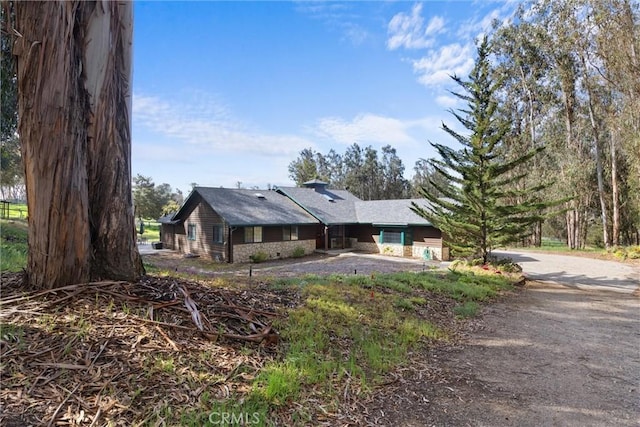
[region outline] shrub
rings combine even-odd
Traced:
[[[492,262],[493,265],[500,268],[503,271],[510,273],[518,273],[522,272],[522,267],[518,264],[514,262],[511,258],[504,258]]]
[[[303,247],[299,246],[295,247],[292,253],[292,257],[295,258],[299,258],[305,255],[305,250]]]
[[[631,259],[640,259],[640,246],[632,246],[628,248],[627,256]]]
[[[267,253],[263,251],[258,251],[249,257],[252,262],[256,263],[260,263],[266,261],[269,257]]]

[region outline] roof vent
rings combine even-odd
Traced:
[[[323,197],[329,201],[330,202],[335,202],[335,201],[332,197],[327,194],[323,194]]]
[[[256,193],[253,195],[259,199],[265,199],[267,198],[263,195],[265,194],[260,193]]]
[[[310,188],[314,189],[319,192],[320,191],[325,190],[328,185],[328,183],[320,180],[318,179],[314,179],[309,181],[303,183],[303,184],[306,188]]]

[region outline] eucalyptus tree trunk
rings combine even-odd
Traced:
[[[617,174],[618,175],[616,145],[616,137],[615,133],[611,138],[610,147],[611,165],[612,205],[612,244],[617,247],[620,243],[620,214],[619,191]]]
[[[603,159],[599,126],[596,120],[594,108],[593,95],[587,71],[587,65],[584,56],[580,56],[583,68],[583,75],[587,96],[587,104],[591,128],[593,134],[595,153],[596,171],[596,175],[601,218],[603,230],[603,241],[607,249],[611,247],[611,242],[609,234],[609,228],[607,216],[606,197],[604,185]]]
[[[31,285],[38,288],[48,288],[100,279],[134,280],[144,272],[135,243],[135,233],[131,189],[130,89],[131,71],[132,5],[128,2],[42,1],[44,2],[15,2],[16,16],[15,31],[18,36],[13,50],[17,60],[19,115],[19,133],[21,137],[29,211],[29,247],[27,278]]]
[[[567,244],[570,249],[580,249],[580,216],[579,207],[576,199],[567,202],[566,222],[567,230]],[[563,88],[564,114],[566,139],[567,148],[570,149],[573,145],[573,100],[572,91],[567,87],[572,87],[572,82],[565,81]]]

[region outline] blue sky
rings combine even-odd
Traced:
[[[235,187],[239,180],[243,186],[292,185],[287,168],[304,147],[326,154],[331,148],[342,154],[351,143],[379,148],[390,143],[405,164],[407,178],[411,177],[416,159],[435,156],[427,141],[450,143],[452,139],[440,129],[442,121],[456,127],[448,109],[461,107],[448,91],[454,89],[449,75],[467,76],[472,67],[475,54],[474,39],[489,30],[492,19],[505,20],[512,15],[516,1],[477,1],[273,2],[137,1],[134,6],[133,145],[133,174],[151,176],[157,184],[166,183],[188,194],[192,181],[205,186]]]

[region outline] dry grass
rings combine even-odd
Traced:
[[[71,286],[53,291],[24,294],[20,292],[20,275],[2,275],[1,327],[1,370],[2,379],[0,424],[8,426],[43,425],[167,425],[182,417],[180,408],[208,411],[213,401],[225,399],[237,391],[249,388],[257,372],[274,356],[273,346],[277,341],[277,333],[270,328],[272,320],[279,316],[278,309],[295,303],[295,296],[259,288],[249,292],[210,288],[191,282],[169,278],[146,277],[138,283],[108,282]],[[205,331],[199,330],[184,303],[185,298],[179,288],[184,288],[196,303]]]

